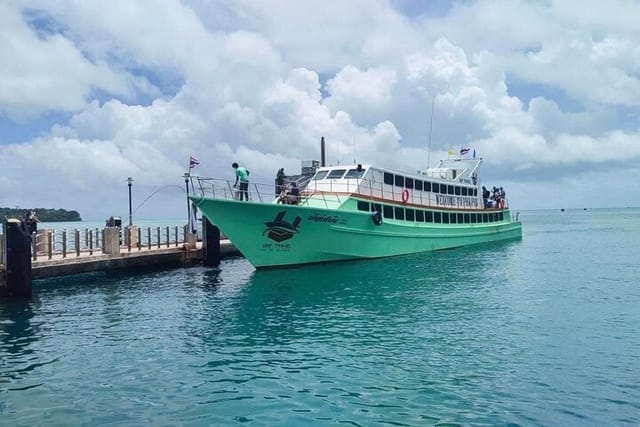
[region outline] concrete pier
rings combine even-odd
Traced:
[[[4,233],[0,235],[0,294],[19,288],[28,289],[21,284],[27,284],[22,278],[28,278],[28,288],[30,291],[31,279],[38,279],[104,270],[150,267],[167,268],[200,265],[217,265],[220,258],[241,255],[229,240],[221,240],[209,224],[209,237],[218,239],[209,241],[210,249],[206,251],[207,242],[198,242],[196,236],[186,226],[181,230],[177,227],[160,227],[141,229],[135,226],[124,228],[108,226],[101,230],[68,231],[39,230],[37,236],[24,235],[22,246],[6,227]],[[16,226],[22,231],[19,220],[8,220],[16,222]],[[17,258],[18,253],[27,256]],[[9,245],[1,244],[10,240]]]
[[[157,267],[162,268],[195,266],[201,264],[203,260],[203,242],[196,242],[192,248],[187,243],[177,247],[155,247],[132,251],[125,250],[115,254],[96,251],[92,254],[82,254],[77,257],[65,258],[61,255],[56,255],[51,258],[41,258],[32,262],[32,274],[34,279],[39,279],[97,271],[117,269],[129,269],[143,267]],[[226,257],[240,255],[236,248],[227,240],[220,241],[221,257]]]

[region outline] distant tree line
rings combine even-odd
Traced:
[[[32,210],[36,212],[37,219],[41,222],[82,221],[80,214],[74,210],[68,211],[64,209],[58,209],[36,208],[31,209],[13,208],[6,208],[0,207],[0,219],[9,218],[25,218],[28,213]]]

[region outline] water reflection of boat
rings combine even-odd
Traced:
[[[259,186],[254,185],[250,203],[234,200],[230,182],[198,178],[202,195],[190,197],[207,218],[221,230],[256,268],[289,266],[300,264],[366,258],[375,258],[430,251],[522,237],[522,227],[517,215],[513,216],[505,200],[499,200],[495,207],[487,207],[477,175],[482,159],[443,159],[437,167],[418,174],[408,174],[366,165],[336,166],[320,167],[301,193],[297,204],[277,204],[271,192],[270,202],[258,202],[266,199],[267,191],[261,192]]]

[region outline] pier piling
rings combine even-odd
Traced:
[[[32,297],[32,286],[31,245],[32,241],[30,233],[22,226],[22,221],[15,219],[7,219],[4,224],[4,237],[5,270],[0,272],[4,276],[0,281],[0,296],[5,297],[26,299]]]
[[[216,266],[220,264],[221,253],[220,244],[220,229],[212,224],[203,216],[202,223],[203,221],[204,234],[203,239],[204,243],[203,248],[203,264],[206,266]]]

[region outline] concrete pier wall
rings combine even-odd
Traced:
[[[104,230],[104,236],[103,253],[111,255],[120,255],[120,229],[117,227],[106,227]]]
[[[117,269],[130,269],[144,267],[156,267],[160,268],[185,267],[200,265],[203,259],[203,252],[202,243],[198,242],[194,248],[189,248],[185,245],[177,248],[154,248],[149,250],[126,252],[122,252],[118,255],[100,254],[76,258],[68,258],[64,259],[60,257],[32,262],[32,268],[33,279],[39,279],[97,271]],[[240,255],[239,251],[227,240],[221,242],[221,257],[225,258]]]
[[[186,227],[182,229],[175,227],[160,227],[141,229],[134,227],[122,230],[118,227],[106,227],[102,230],[87,230],[57,231],[49,229],[38,230],[38,252],[33,254],[31,265],[33,279],[38,279],[104,270],[149,267],[167,268],[202,264],[204,253],[202,242],[197,241],[197,236]],[[221,240],[220,245],[220,258],[240,255],[236,248],[227,240]],[[2,253],[0,253],[0,286],[7,285],[6,262],[2,261]],[[0,239],[5,239],[5,235],[0,233]],[[32,241],[36,243],[36,235]]]

